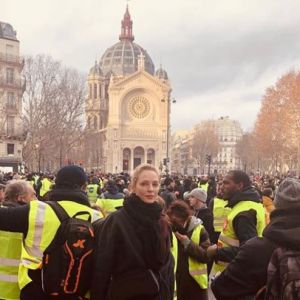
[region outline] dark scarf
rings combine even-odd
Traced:
[[[151,203],[145,203],[136,195],[132,193],[124,202],[124,209],[131,218],[135,224],[135,230],[140,241],[143,247],[143,257],[148,268],[157,271],[164,265],[169,251],[169,236],[167,223],[162,216],[162,207],[157,202]]]
[[[66,200],[73,201],[80,204],[90,207],[90,204],[87,197],[86,193],[79,189],[72,190],[70,189],[54,189],[49,192],[49,201],[57,201]]]

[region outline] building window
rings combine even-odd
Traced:
[[[16,103],[14,93],[12,92],[8,92],[7,95],[7,107],[10,108],[14,108],[16,107]]]
[[[6,71],[6,83],[11,84],[15,83],[14,82],[14,69],[12,68],[7,68]]]
[[[90,129],[91,127],[91,117],[90,116],[88,117],[87,128]]]
[[[7,146],[7,155],[14,155],[14,154],[15,148],[14,150],[15,147],[14,146],[16,145],[8,143]]]
[[[98,98],[97,97],[97,84],[94,84],[94,99]]]
[[[94,116],[94,129],[97,129],[97,124],[98,126],[97,122],[97,118],[98,117]]]
[[[8,116],[7,119],[7,134],[9,135],[13,135],[15,131],[15,120],[13,116]]]
[[[89,92],[89,98],[92,99],[92,88],[93,90],[92,84],[89,84],[90,91]]]

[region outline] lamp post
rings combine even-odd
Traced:
[[[41,152],[40,145],[39,144],[35,144],[35,147],[37,151],[38,155],[38,171],[40,174],[41,160]]]
[[[171,124],[170,123],[171,105],[172,103],[174,104],[176,103],[176,99],[174,98],[170,99],[172,98],[168,97],[167,102],[168,107],[166,108],[168,109],[167,114],[167,124],[166,141],[166,157],[164,161],[164,164],[166,168],[166,172],[168,176],[169,170],[169,160],[170,162],[169,153],[170,133]],[[166,102],[166,100],[164,99],[162,99],[161,102]]]

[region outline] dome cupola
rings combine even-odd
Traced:
[[[103,73],[99,65],[99,63],[98,65],[96,60],[94,66],[90,69],[89,73],[90,77],[92,75],[96,76],[94,75],[99,76],[103,76]]]
[[[133,42],[134,38],[132,31],[132,21],[127,4],[125,15],[121,23],[121,33],[119,37],[120,41],[112,46],[106,50],[101,59],[99,64],[105,76],[111,72],[116,75],[126,76],[135,72],[138,70],[138,59],[140,55],[145,55],[145,71],[153,75],[154,75],[155,68],[151,58],[145,49]]]
[[[163,69],[161,65],[160,68],[155,72],[155,76],[159,78],[159,79],[168,80],[168,75],[166,71],[166,70]]]

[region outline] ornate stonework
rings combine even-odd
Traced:
[[[97,165],[92,159],[87,158],[87,168],[101,169],[102,171],[115,173],[123,171],[128,172],[132,171],[138,164],[147,162],[159,167],[161,162],[166,156],[166,150],[169,107],[168,102],[170,98],[171,88],[166,71],[161,68],[154,73],[154,65],[151,58],[143,48],[133,42],[132,23],[129,12],[127,7],[124,17],[120,38],[120,42],[109,48],[104,54],[99,65],[96,63],[89,73],[88,80],[90,92],[86,107],[87,132],[98,132],[101,148],[86,147],[94,153],[93,158],[98,153],[101,161]]]
[[[148,116],[148,115],[150,111],[150,105],[149,101],[146,97],[140,96],[136,96],[130,100],[129,106],[129,110],[131,114],[134,118],[142,119]]]

